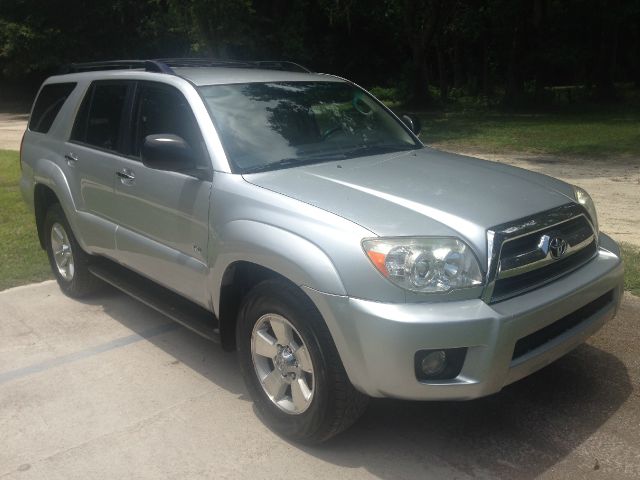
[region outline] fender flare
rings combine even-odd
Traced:
[[[346,295],[346,291],[337,269],[326,253],[317,245],[295,233],[267,224],[252,220],[236,220],[225,225],[210,250],[215,257],[213,266],[211,270],[212,300],[215,314],[218,315],[220,310],[221,290],[225,273],[230,266],[237,262],[250,262],[278,273],[300,287],[306,287],[326,293],[338,295]]]
[[[71,189],[64,173],[58,165],[53,161],[46,159],[40,159],[34,164],[33,189],[34,196],[38,185],[42,185],[50,189],[56,196],[62,208],[74,234],[78,242],[83,249],[87,250],[87,246],[81,234],[81,228],[79,228],[77,216],[72,213],[79,211],[71,193]],[[35,207],[35,198],[34,200],[34,209]]]

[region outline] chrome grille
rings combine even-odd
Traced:
[[[597,239],[587,213],[582,207],[576,204],[570,204],[537,215],[495,227],[488,232],[490,256],[488,274],[488,283],[484,296],[485,302],[495,303],[539,287],[582,266],[597,254]]]

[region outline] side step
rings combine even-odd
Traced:
[[[215,342],[220,343],[220,335],[217,320],[213,313],[191,302],[177,294],[126,268],[106,259],[102,260],[89,267],[90,272],[97,277],[173,320],[196,333]]]

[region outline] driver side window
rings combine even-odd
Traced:
[[[157,134],[172,134],[181,137],[194,149],[199,164],[204,165],[206,157],[206,149],[196,120],[186,99],[180,91],[170,86],[145,82],[140,84],[138,92],[134,114],[135,128],[133,129],[134,137],[132,144],[133,155],[139,158],[142,145],[146,136]]]

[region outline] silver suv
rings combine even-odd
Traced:
[[[278,62],[239,63],[173,59],[72,65],[67,74],[53,76],[44,83],[35,102],[21,152],[23,196],[35,213],[39,238],[62,290],[72,297],[88,294],[101,278],[202,335],[238,352],[241,372],[261,418],[280,434],[300,441],[321,442],[350,426],[363,411],[370,396],[417,400],[465,400],[492,394],[554,361],[584,341],[616,313],[622,294],[623,269],[617,244],[599,230],[594,203],[584,190],[534,172],[426,148],[418,139],[419,123],[409,115],[399,118],[366,91],[341,77],[307,72],[297,65]]]

